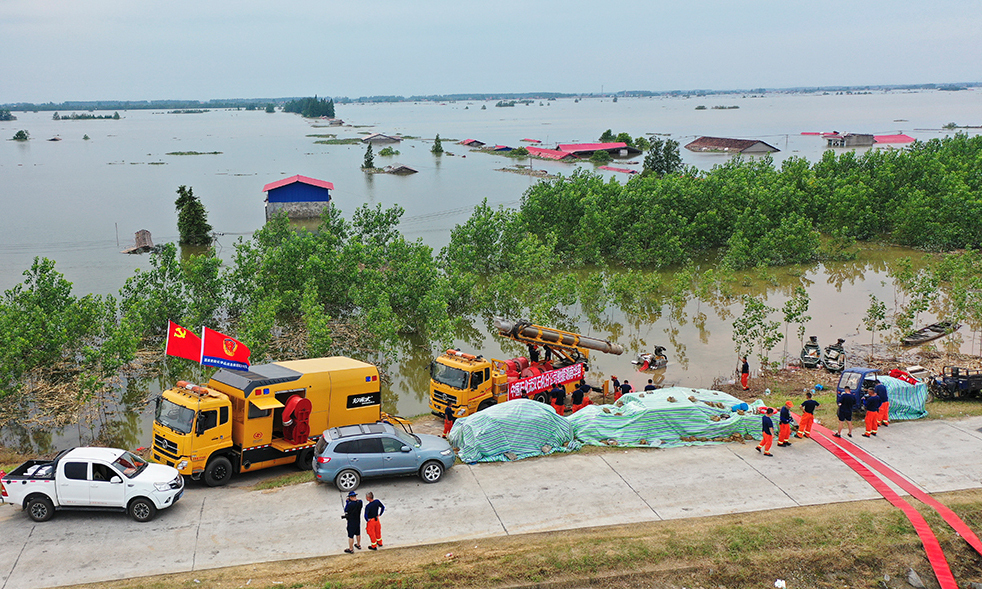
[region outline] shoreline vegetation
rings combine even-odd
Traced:
[[[982,177],[972,171],[982,151],[982,138],[960,134],[890,152],[828,153],[815,165],[796,157],[775,168],[770,159],[733,159],[705,173],[688,167],[676,173],[638,175],[623,183],[584,171],[531,185],[514,209],[478,204],[467,221],[451,229],[449,245],[437,254],[420,241],[410,242],[398,230],[403,208],[362,205],[348,222],[334,206],[325,210],[318,233],[293,229],[284,216],[275,217],[249,239],[238,239],[232,261],[224,264],[214,254],[179,256],[176,244],[165,244],[149,257],[150,268],[136,271],[115,296],[77,295],[51,259],[36,258],[23,281],[0,298],[0,424],[32,413],[62,423],[74,423],[83,410],[99,415],[103,399],[118,395],[121,381],[149,369],[135,361],[148,352],[161,350],[168,320],[191,326],[212,325],[251,347],[254,362],[344,354],[378,364],[383,373],[392,362],[416,349],[443,349],[457,338],[480,348],[479,321],[487,328],[493,316],[519,317],[569,330],[585,320],[598,331],[611,332],[608,307],[618,307],[632,324],[653,323],[664,315],[678,322],[699,319],[685,316],[685,303],[695,299],[717,308],[743,307],[743,315],[734,318],[734,343],[743,351],[756,353],[762,366],[773,366],[772,351],[785,335],[781,325],[805,323],[802,311],[771,309],[763,300],[743,293],[757,275],[764,279],[778,265],[799,279],[792,298],[807,309],[807,267],[827,260],[854,260],[863,243],[895,243],[929,251],[923,262],[904,257],[887,270],[897,292],[891,308],[871,296],[864,323],[876,338],[894,347],[926,311],[969,325],[973,333],[982,328],[982,254],[973,250],[982,244]],[[54,391],[65,399],[60,405],[46,399]],[[674,269],[672,278],[663,278],[658,269]]]

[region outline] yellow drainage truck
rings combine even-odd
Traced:
[[[253,366],[247,371],[220,369],[204,387],[181,381],[158,397],[153,428],[152,460],[171,466],[196,480],[202,478],[208,486],[226,485],[232,474],[292,463],[304,470],[311,469],[315,443],[328,427],[377,422],[381,417],[381,400],[379,376],[376,366],[345,357],[331,357],[278,362]]]

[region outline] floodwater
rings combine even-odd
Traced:
[[[206,205],[222,257],[227,260],[235,239],[248,236],[264,222],[262,185],[297,173],[334,182],[333,202],[347,217],[362,203],[403,206],[402,233],[437,249],[447,244],[451,228],[467,219],[474,205],[486,198],[490,203],[514,206],[535,179],[496,170],[517,163],[509,158],[471,151],[454,142],[472,137],[490,144],[521,145],[524,138],[538,139],[547,147],[569,142],[595,142],[605,129],[639,135],[656,133],[684,143],[703,135],[761,139],[780,149],[776,161],[795,155],[814,161],[824,152],[824,140],[801,132],[905,133],[921,140],[944,136],[943,124],[978,125],[982,114],[982,94],[971,90],[876,93],[865,95],[768,94],[674,98],[555,100],[503,108],[480,102],[339,105],[336,112],[350,127],[326,127],[290,114],[256,111],[214,111],[198,114],[170,114],[158,111],[122,111],[120,120],[53,121],[50,113],[14,113],[19,120],[0,123],[0,137],[9,138],[19,129],[29,130],[31,142],[0,141],[0,175],[3,179],[4,214],[0,219],[0,290],[16,285],[35,256],[50,257],[75,288],[75,294],[115,294],[135,269],[149,265],[146,256],[120,254],[138,229],[150,229],[155,243],[176,241],[175,190],[188,184]],[[736,362],[731,330],[740,305],[689,300],[682,309],[664,308],[659,317],[635,318],[611,308],[601,325],[579,324],[582,333],[615,340],[628,347],[624,356],[593,355],[590,374],[596,382],[613,374],[632,381],[650,378],[692,386],[708,386],[717,378],[730,378]],[[854,350],[871,339],[860,326],[872,293],[893,309],[894,291],[885,269],[891,259],[916,253],[898,248],[872,248],[857,261],[741,274],[742,290],[764,297],[771,308],[780,309],[795,284],[806,285],[811,301],[807,331],[826,345],[843,336]],[[130,381],[120,393],[120,411],[96,423],[119,444],[131,447],[148,443],[150,411],[125,411],[180,377],[205,381],[208,374],[169,363],[171,371],[152,381]],[[433,353],[424,346],[389,369],[390,385],[383,393],[385,410],[408,416],[426,412],[427,367]],[[402,153],[390,159],[376,155],[376,166],[402,162],[421,171],[411,176],[365,175],[360,169],[365,149],[360,145],[316,145],[314,133],[358,138],[365,131],[416,136],[394,147]],[[0,443],[45,449],[89,440],[96,433],[83,424],[55,431],[8,428],[0,433]],[[630,376],[635,353],[666,345],[671,363],[663,374]],[[684,162],[707,170],[729,156],[682,152]],[[530,164],[553,173],[571,174],[575,165],[534,160]],[[513,356],[487,335],[481,353],[497,357]],[[449,155],[432,156],[429,142],[438,132]],[[792,325],[789,353],[796,357],[799,345]],[[205,155],[167,155],[187,151],[222,153]],[[784,347],[782,342],[770,355],[776,361]],[[624,183],[626,175],[604,172]],[[964,327],[967,350],[973,340]],[[716,110],[712,106],[735,106],[739,109]]]

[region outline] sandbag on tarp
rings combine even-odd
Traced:
[[[448,441],[458,449],[458,455],[463,462],[501,462],[576,450],[583,446],[574,439],[572,427],[567,419],[558,415],[550,405],[524,399],[517,399],[491,407],[467,417],[458,419],[448,435]]]
[[[889,409],[889,417],[890,421],[899,420],[912,420],[924,417],[929,414],[925,408],[928,392],[926,383],[910,384],[899,379],[878,374],[877,379],[886,386],[888,391]]]
[[[569,417],[576,439],[584,444],[641,447],[675,447],[687,445],[698,445],[761,438],[761,417],[749,411],[742,415],[731,411],[731,407],[744,402],[736,397],[717,391],[676,387],[626,394],[620,398],[621,405],[594,405],[588,406]],[[762,404],[758,401],[751,405],[752,408]]]

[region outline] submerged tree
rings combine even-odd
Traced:
[[[679,143],[671,139],[663,140],[655,138],[651,141],[650,146],[644,160],[643,168],[643,175],[653,174],[659,177],[676,173],[682,170],[682,162],[679,150]]]
[[[431,149],[432,154],[440,155],[444,152],[439,134],[437,134],[435,138],[433,146]]]
[[[366,169],[369,170],[374,169],[374,160],[372,144],[369,143],[366,150],[362,167],[362,169]]]
[[[180,243],[186,245],[209,245],[212,239],[211,235],[212,227],[207,220],[207,213],[201,201],[193,195],[193,188],[180,185],[177,191],[179,197],[175,202],[175,206],[178,213],[178,228],[180,236]]]

